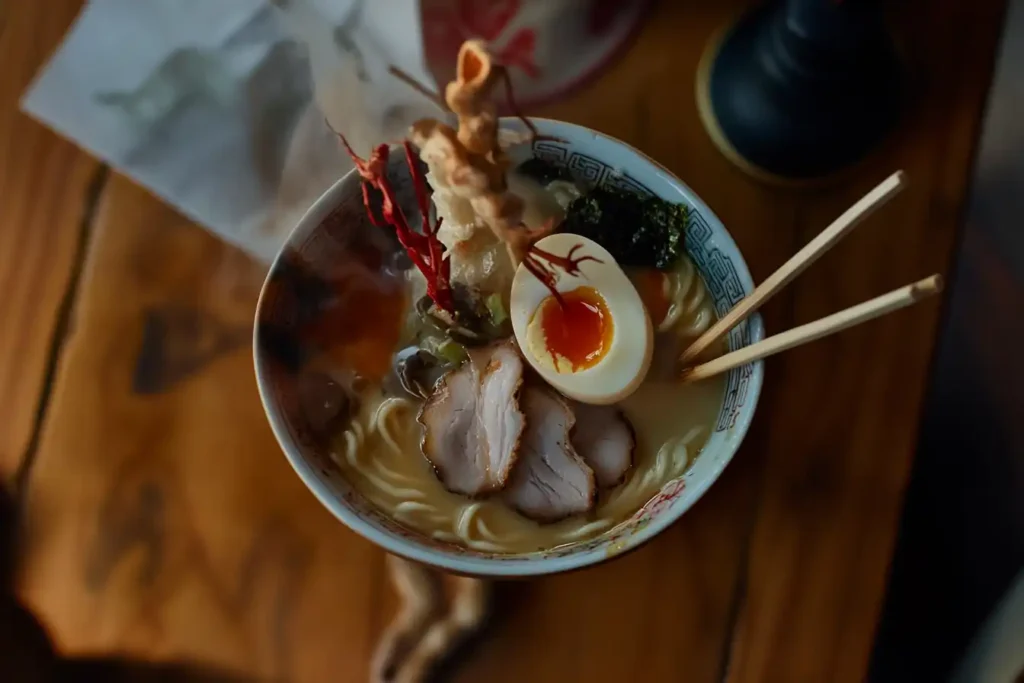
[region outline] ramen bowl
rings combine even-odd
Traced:
[[[684,474],[667,482],[639,511],[598,537],[518,555],[487,552],[438,541],[403,526],[365,499],[331,460],[330,449],[315,415],[320,407],[302,396],[302,369],[308,354],[293,333],[315,312],[326,294],[322,276],[388,236],[369,222],[364,211],[359,177],[353,171],[334,184],[300,220],[272,266],[258,303],[254,339],[255,368],[261,398],[274,433],[293,469],[321,503],[345,525],[390,553],[456,573],[494,577],[543,575],[593,565],[640,546],[680,518],[713,484],[736,453],[751,423],[764,377],[760,361],[731,371],[727,376],[724,399],[703,450]],[[752,279],[738,248],[724,226],[694,192],[660,165],[629,145],[587,128],[553,120],[533,119],[545,139],[515,152],[525,159],[531,155],[566,170],[580,185],[610,187],[660,198],[689,206],[684,245],[702,278],[720,317],[753,289]],[[400,201],[415,216],[415,198],[403,155],[393,154],[388,172]],[[755,314],[733,329],[727,339],[731,351],[764,338],[762,320]],[[503,127],[518,127],[517,121],[503,121]]]

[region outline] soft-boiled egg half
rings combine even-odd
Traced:
[[[653,337],[651,321],[638,292],[608,251],[593,241],[575,234],[562,233],[549,236],[535,243],[536,250],[564,257],[574,249],[573,258],[579,262],[577,275],[555,267],[557,278],[555,286],[561,301],[522,263],[517,270],[511,287],[510,314],[515,335],[524,356],[545,381],[567,396],[585,403],[598,404],[615,403],[635,391],[645,377],[651,362]]]

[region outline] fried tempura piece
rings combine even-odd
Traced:
[[[471,40],[463,43],[458,54],[455,80],[449,83],[445,90],[445,102],[458,118],[458,139],[467,150],[474,154],[503,156],[498,143],[497,107],[494,101],[494,90],[500,79],[507,78],[507,73],[501,65],[495,64],[482,41]],[[494,157],[493,162],[499,162],[500,158]]]
[[[509,163],[499,139],[497,106],[494,100],[494,90],[503,80],[510,94],[511,90],[506,69],[495,63],[482,41],[466,41],[459,52],[455,79],[445,88],[445,102],[458,119],[458,130],[432,119],[417,120],[410,132],[410,140],[419,147],[421,156],[439,176],[439,180],[448,184],[455,193],[469,200],[473,209],[490,228],[497,238],[506,244],[512,264],[516,267],[525,257],[532,243],[541,237],[540,231],[529,231],[522,225],[524,201],[508,190],[506,175]]]

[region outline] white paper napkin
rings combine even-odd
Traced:
[[[438,114],[431,104],[386,73],[391,63],[428,83],[416,0],[91,0],[65,40],[22,100],[23,109],[151,190],[192,219],[261,258],[270,259],[298,217],[329,185],[352,167],[327,124],[345,133],[362,153],[379,141],[397,138],[415,118]]]

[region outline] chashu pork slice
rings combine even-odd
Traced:
[[[433,392],[421,409],[418,419],[423,426],[422,451],[447,489],[460,494],[475,496],[501,490],[508,482],[510,473],[516,461],[524,428],[524,418],[519,406],[519,395],[523,377],[523,360],[513,342],[503,342],[469,351],[469,360],[440,379]]]
[[[593,471],[599,488],[611,488],[622,482],[627,472],[632,465],[636,443],[635,434],[632,426],[622,411],[614,405],[593,405],[574,402],[572,406],[576,419],[571,435],[571,442],[576,451]]]
[[[527,421],[520,453],[508,486],[503,495],[505,500],[523,515],[540,522],[551,522],[591,509],[595,503],[596,489],[594,473],[574,450],[569,436],[575,419],[568,402],[548,387],[525,385],[519,401]]]

